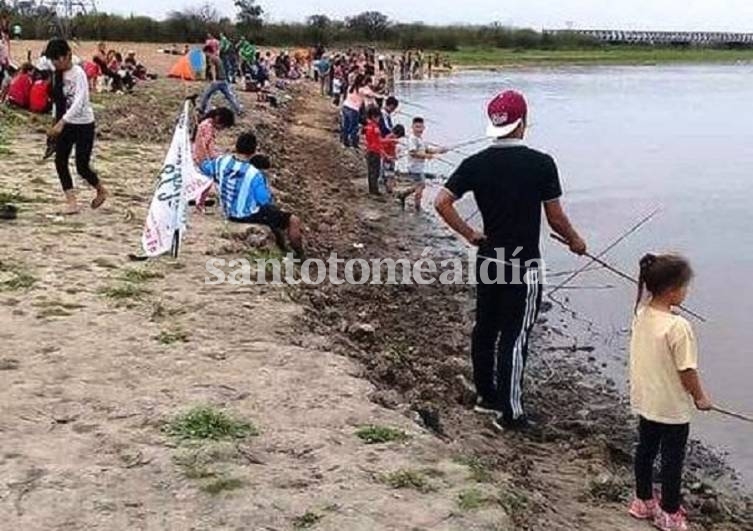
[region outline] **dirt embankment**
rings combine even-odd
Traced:
[[[71,218],[58,217],[60,194],[51,163],[40,163],[43,120],[16,119],[0,158],[0,191],[22,207],[18,221],[0,224],[0,418],[0,519],[19,529],[499,529],[644,529],[625,515],[623,503],[628,493],[632,430],[619,398],[572,352],[558,347],[570,343],[548,313],[532,355],[527,401],[547,426],[534,436],[499,436],[467,408],[468,392],[457,376],[468,375],[467,345],[472,293],[460,286],[350,286],[284,289],[267,286],[204,285],[206,259],[260,256],[244,237],[245,228],[224,223],[216,212],[192,217],[180,261],[161,260],[143,266],[130,263],[125,256],[136,249],[147,207],[185,87],[165,79],[138,89],[134,96],[99,95],[96,99],[101,132],[95,162],[114,195],[102,210]],[[336,143],[334,108],[306,85],[292,90],[293,100],[283,109],[270,109],[243,95],[249,114],[243,126],[254,128],[276,165],[273,181],[281,205],[302,215],[311,257],[417,257],[426,245],[448,247],[427,220],[400,212],[396,205],[366,199],[363,160]],[[696,445],[688,479],[692,516],[712,529],[744,529],[752,526],[750,507],[742,497],[710,486],[727,473]],[[225,430],[243,433],[235,438],[220,437],[221,417],[180,416],[197,404],[254,425]],[[231,146],[230,133],[219,140]]]
[[[550,310],[541,316],[528,370],[526,401],[543,426],[532,436],[497,436],[483,419],[468,410],[472,397],[462,379],[471,380],[468,351],[472,314],[472,290],[464,286],[368,285],[325,286],[304,291],[308,323],[323,334],[335,334],[338,351],[361,361],[365,376],[379,387],[374,399],[386,407],[412,411],[447,444],[472,455],[491,469],[505,474],[524,508],[515,529],[630,529],[636,525],[624,515],[632,484],[631,464],[635,430],[627,406],[611,381],[602,376],[594,363],[567,333],[567,317]],[[306,179],[304,187],[291,200],[315,230],[308,236],[316,251],[335,251],[344,258],[408,258],[416,261],[426,246],[445,256],[453,245],[428,217],[402,213],[394,204],[366,199],[363,164],[359,156],[337,145],[334,133],[322,136],[317,128],[334,125],[334,114],[325,102],[308,99],[298,103],[293,139],[306,137],[304,158],[298,150],[284,163]],[[734,476],[716,455],[694,442],[690,452],[685,480],[687,505],[697,526],[712,529],[753,529],[752,503],[736,490]],[[333,246],[331,233],[338,235]]]

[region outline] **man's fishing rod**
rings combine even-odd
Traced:
[[[596,262],[611,272],[632,283],[638,285],[639,281],[596,256],[586,252],[584,255],[591,259],[591,262]],[[682,305],[676,306],[681,310],[702,322],[706,322],[708,320],[696,312]],[[565,238],[551,232],[550,237],[555,240],[565,245],[569,245],[569,242]]]
[[[660,208],[656,208],[642,219],[603,250],[597,255],[597,258],[601,258],[627,238],[629,236],[634,233],[654,217],[660,210]],[[596,261],[593,259],[576,270],[563,281],[548,292],[548,296],[551,297],[558,291],[568,284],[588,268]]]

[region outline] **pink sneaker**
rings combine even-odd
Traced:
[[[688,529],[687,518],[685,510],[681,508],[675,513],[671,514],[667,513],[660,508],[657,508],[654,520],[654,526],[662,531],[687,531]]]
[[[637,519],[644,520],[653,519],[658,509],[658,502],[654,499],[648,500],[646,501],[635,498],[631,503],[629,507],[629,514]]]

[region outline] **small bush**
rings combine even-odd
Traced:
[[[480,508],[489,502],[489,499],[477,489],[469,489],[463,491],[458,494],[457,504],[460,509],[464,511],[468,511],[475,510]]]
[[[154,279],[159,279],[164,278],[164,274],[157,271],[151,271],[147,269],[141,269],[129,268],[122,272],[120,279],[126,282],[137,283],[145,282]]]
[[[212,495],[216,495],[224,491],[237,490],[243,486],[243,481],[237,478],[219,478],[204,484],[200,488],[202,491]]]
[[[424,493],[436,490],[430,483],[422,472],[416,470],[402,469],[398,470],[387,474],[382,477],[383,482],[395,489],[413,489]]]
[[[305,529],[310,528],[317,524],[323,517],[323,516],[310,511],[309,511],[293,519],[293,525],[294,529]]]
[[[104,288],[100,290],[100,293],[107,298],[117,301],[122,301],[131,299],[136,300],[140,300],[146,295],[150,293],[150,291],[137,285],[130,283],[125,283]]]
[[[37,279],[32,275],[24,270],[19,266],[12,266],[12,265],[0,262],[0,292],[5,291],[13,291],[27,289],[31,288],[36,283]]]
[[[193,408],[189,411],[174,418],[165,428],[166,433],[179,439],[188,440],[207,440],[238,439],[258,435],[258,431],[251,423],[235,420],[223,412],[207,406]]]
[[[464,456],[456,459],[455,461],[460,464],[465,465],[470,470],[469,479],[478,483],[493,483],[494,479],[489,467],[480,459],[474,456]]]
[[[382,426],[371,425],[359,428],[356,432],[356,435],[362,440],[368,444],[378,444],[396,441],[406,441],[410,436],[401,430]]]
[[[166,331],[161,331],[156,338],[158,342],[162,344],[167,345],[180,342],[185,343],[189,341],[189,335],[186,331],[177,329],[176,330]]]

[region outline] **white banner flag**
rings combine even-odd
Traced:
[[[154,257],[170,252],[177,257],[183,231],[186,226],[187,200],[199,198],[212,183],[198,171],[193,161],[189,135],[190,115],[190,102],[187,101],[174,133],[148,213],[142,238],[142,246],[147,256]]]

